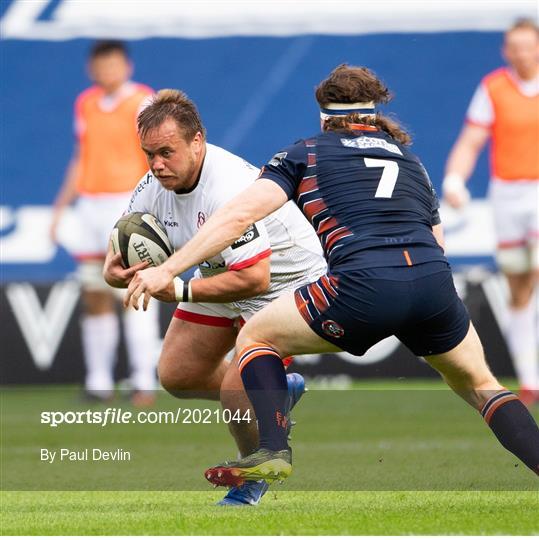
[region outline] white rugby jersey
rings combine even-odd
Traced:
[[[266,257],[271,257],[271,282],[269,290],[261,296],[229,304],[243,311],[255,312],[287,290],[292,290],[306,283],[313,281],[326,272],[326,264],[320,243],[312,227],[294,203],[290,201],[262,221],[254,224],[232,245],[216,256],[199,265],[197,276],[208,277],[229,270],[238,270],[252,265]],[[198,184],[191,192],[180,194],[164,189],[150,171],[139,182],[132,195],[127,212],[147,212],[153,214],[165,227],[170,241],[176,250],[186,244],[213,213],[254,182],[259,174],[259,170],[241,158],[217,146],[208,144]]]

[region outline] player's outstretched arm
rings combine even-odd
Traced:
[[[69,164],[61,187],[54,202],[53,207],[51,222],[49,230],[49,236],[53,242],[57,242],[57,231],[60,220],[64,210],[77,196],[77,190],[76,186],[80,165],[80,161],[78,149],[75,149],[74,154]]]
[[[132,306],[137,307],[140,296],[144,295],[144,309],[146,308],[150,297],[167,287],[174,277],[205,260],[216,255],[235,242],[245,231],[252,224],[264,218],[285,204],[288,200],[286,193],[274,182],[264,179],[260,179],[213,214],[193,238],[177,251],[162,265],[137,272],[129,285],[124,302],[126,307]]]
[[[466,187],[466,182],[473,172],[478,158],[490,135],[490,130],[486,127],[470,124],[466,124],[462,130],[450,153],[446,165],[445,177],[442,186],[444,199],[454,208],[459,208],[468,202],[469,198],[469,193]]]

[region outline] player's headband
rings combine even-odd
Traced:
[[[373,101],[368,102],[346,103],[329,103],[324,107],[320,109],[320,115],[322,120],[332,117],[339,116],[345,116],[349,114],[355,113],[374,116],[375,114],[375,105]]]

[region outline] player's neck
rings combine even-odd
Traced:
[[[129,81],[125,81],[113,87],[105,88],[102,87],[104,94],[107,98],[115,98],[121,95],[129,86]]]
[[[517,70],[513,67],[513,72],[516,77],[520,80],[524,82],[528,82],[536,79],[539,75],[539,64],[537,64],[529,69],[523,70]]]
[[[206,144],[204,143],[201,154],[199,158],[197,166],[193,175],[192,180],[189,187],[179,190],[175,190],[175,194],[181,195],[190,193],[195,190],[199,183],[201,177],[204,164],[204,160],[206,155]]]
[[[351,130],[358,131],[377,131],[378,129],[376,126],[367,124],[356,123],[352,123],[348,125]]]

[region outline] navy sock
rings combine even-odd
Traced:
[[[286,375],[282,360],[275,350],[263,344],[255,344],[243,350],[240,356],[238,365],[245,389],[254,409],[258,423],[260,447],[272,450],[280,450],[288,448],[287,439],[287,420],[284,410],[288,393]]]
[[[502,445],[516,456],[539,476],[539,428],[528,410],[512,392],[503,390],[489,399],[481,410],[482,415]]]

